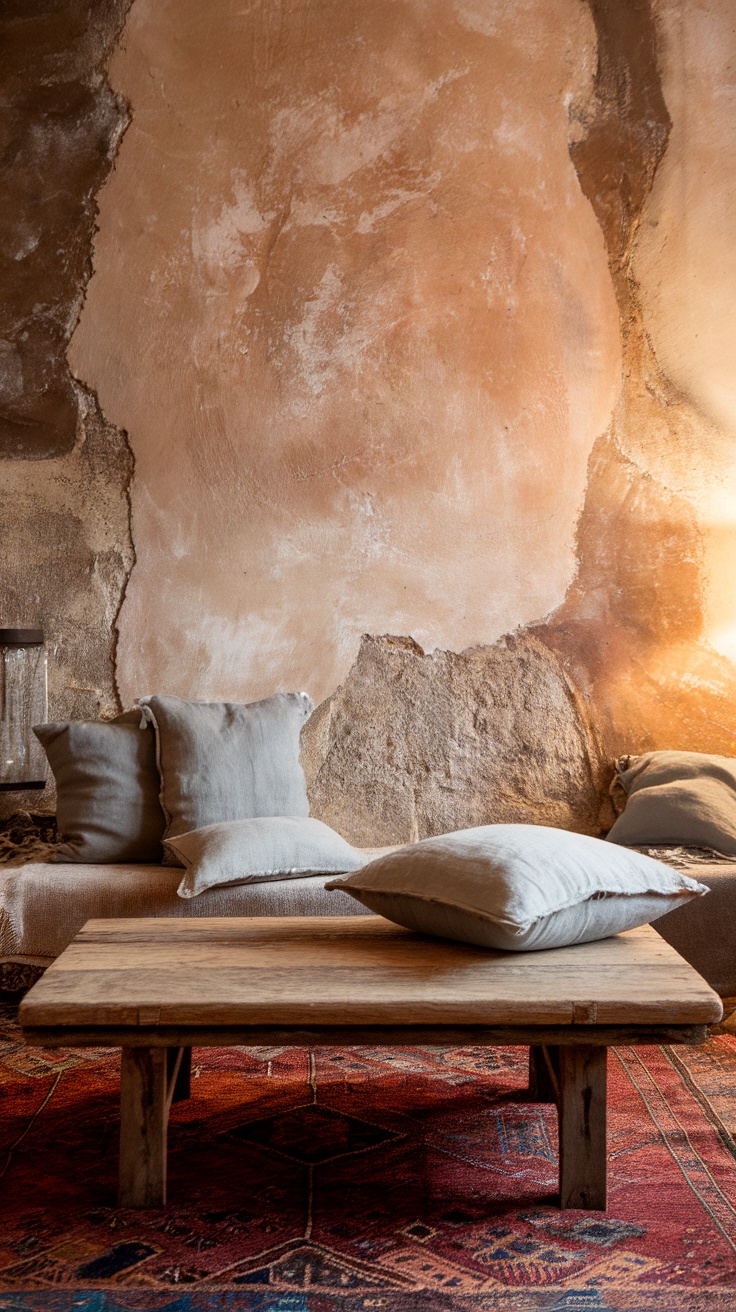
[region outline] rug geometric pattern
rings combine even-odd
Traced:
[[[242,1048],[194,1050],[191,1100],[173,1105],[169,1134],[169,1207],[137,1212],[116,1207],[119,1052],[114,1050],[43,1051],[25,1048],[9,1008],[0,1017],[0,1312],[118,1312],[148,1308],[170,1312],[573,1312],[736,1312],[736,1037],[723,1033],[699,1048],[620,1048],[609,1057],[609,1207],[607,1213],[557,1210],[556,1110],[527,1101],[525,1049],[350,1049]]]

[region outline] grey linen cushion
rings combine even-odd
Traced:
[[[708,891],[704,886],[675,870],[642,855],[607,845],[599,839],[546,827],[511,824],[478,827],[424,840],[378,859],[351,875],[329,882],[327,889],[344,891],[389,920],[426,933],[498,949],[515,950],[546,949],[598,939],[650,921]]]
[[[178,863],[187,868],[178,890],[179,897],[195,897],[210,888],[226,885],[266,882],[323,873],[350,872],[358,869],[371,858],[346,842],[337,832],[316,819],[307,817],[261,817],[215,824],[168,840],[165,845]]]
[[[58,862],[105,863],[123,862],[160,863],[165,820],[159,799],[160,781],[157,767],[155,737],[151,726],[141,726],[141,713],[134,709],[110,721],[75,721],[34,726],[34,732],[42,744],[57,785],[57,822],[62,841],[51,860]]]
[[[607,835],[608,842],[630,846],[674,844],[692,848],[706,848],[729,855],[736,855],[736,759],[692,752],[656,751],[636,757],[625,757],[617,762],[614,786],[619,785],[626,795],[625,808]]]
[[[248,704],[192,702],[169,696],[148,696],[138,702],[155,727],[161,787],[161,804],[167,821],[166,839],[216,823],[262,816],[309,816],[309,806],[304,775],[299,758],[300,729],[314,707],[307,693],[281,693],[265,700]]]

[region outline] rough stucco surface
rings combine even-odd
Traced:
[[[132,499],[137,562],[120,619],[119,680],[125,698],[154,689],[186,695],[256,697],[280,687],[307,686],[317,700],[333,691],[352,663],[363,631],[410,633],[427,648],[489,641],[559,605],[574,571],[573,539],[593,440],[607,422],[619,372],[618,320],[602,237],[569,158],[567,100],[587,97],[594,68],[594,26],[580,0],[521,0],[502,6],[478,0],[315,0],[302,4],[135,0],[109,75],[132,105],[132,121],[100,203],[95,272],[71,350],[74,371],[98,393],[105,414],[127,430],[137,460]]]
[[[719,100],[718,131],[723,140],[736,138],[736,99],[720,58],[700,58],[705,9],[678,1],[659,3],[654,13],[640,0],[613,5],[590,0],[598,34],[598,68],[592,101],[580,107],[572,154],[584,193],[589,196],[604,233],[620,311],[623,352],[622,380],[610,427],[595,445],[577,538],[578,571],[563,606],[537,634],[557,651],[576,686],[585,693],[607,753],[665,747],[736,754],[736,669],[709,642],[710,597],[724,582],[716,576],[713,543],[721,540],[712,509],[726,497],[734,457],[732,440],[666,371],[667,350],[659,357],[659,322],[652,314],[648,279],[656,274],[643,256],[653,224],[679,225],[687,199],[681,186],[669,182],[669,211],[665,220],[658,180],[669,159],[672,119],[664,93],[691,71],[688,97],[672,97],[680,145],[672,166],[676,175],[697,166],[702,153],[701,131],[690,132],[691,106]],[[728,6],[710,4],[710,40],[716,46]],[[707,313],[704,303],[694,296],[688,329],[694,336]],[[664,299],[671,263],[665,260],[655,270]],[[728,247],[730,232],[721,227],[712,239]]]
[[[66,357],[66,348],[77,319],[91,268],[91,240],[95,209],[95,195],[107,174],[127,117],[124,104],[101,73],[120,30],[130,0],[19,0],[4,0],[0,14],[3,116],[0,131],[0,176],[3,198],[0,214],[0,458],[43,459],[70,451],[76,440],[78,405]]]
[[[697,449],[688,451],[688,485],[704,522],[705,630],[716,649],[736,657],[736,585],[733,562],[736,557],[736,233],[734,182],[736,175],[736,12],[721,0],[700,0],[696,3],[663,5],[660,17],[660,36],[663,55],[663,89],[673,123],[667,149],[657,174],[635,253],[635,269],[640,282],[645,319],[663,369],[703,421]]]
[[[598,835],[613,819],[601,797],[605,767],[579,701],[555,658],[541,643],[527,635],[459,653],[437,651],[427,655],[411,639],[365,637],[347,682],[313,714],[302,733],[303,757],[313,813],[358,845],[371,846],[416,840],[435,833],[487,823],[539,823]]]
[[[0,626],[44,628],[49,652],[49,711],[51,718],[84,718],[112,714],[119,707],[114,668],[116,616],[133,559],[127,491],[132,473],[132,457],[124,434],[104,419],[92,393],[72,380],[65,355],[66,344],[77,319],[90,271],[96,190],[108,172],[127,120],[127,108],[104,79],[104,63],[121,27],[128,0],[86,4],[78,0],[23,0],[23,4],[4,3],[0,17],[3,92],[1,253],[3,298],[0,314],[0,514],[3,547],[0,556]],[[0,818],[20,808],[52,808],[53,788],[44,793],[0,793]]]
[[[104,421],[92,396],[81,394],[78,442],[70,454],[34,463],[32,480],[25,461],[6,462],[0,487],[0,521],[12,531],[12,549],[0,555],[0,595],[3,615],[11,626],[43,626],[49,657],[49,710],[51,719],[79,719],[111,716],[120,708],[114,676],[115,619],[133,558],[129,537],[127,489],[133,467],[125,436]],[[0,817],[24,806],[33,809],[53,804],[52,787],[46,793],[0,793]]]
[[[118,676],[125,701],[152,689],[196,697],[253,697],[296,685],[326,698],[303,734],[314,811],[360,842],[388,842],[489,819],[543,819],[593,833],[606,822],[605,787],[614,754],[662,746],[736,754],[733,559],[735,503],[730,282],[736,129],[732,5],[726,0],[515,0],[388,0],[237,5],[236,0],[135,0],[111,68],[112,86],[130,101],[132,120],[100,204],[95,270],[70,355],[75,374],[97,392],[105,417],[127,431],[137,464],[131,499],[137,558],[121,613]],[[123,432],[104,428],[113,464],[98,482],[94,514],[76,492],[74,527],[59,522],[57,539],[100,543],[98,514],[110,516],[111,568],[89,621],[89,693],[102,707],[112,682],[114,615],[132,559],[123,496],[129,465]],[[63,493],[65,464],[19,465],[14,492],[31,507],[27,470],[49,467],[48,506]],[[97,546],[77,567],[94,575]],[[388,629],[418,638],[366,638]],[[81,427],[75,476],[84,479]]]
[[[669,377],[657,355],[657,323],[645,285],[647,236],[665,217],[649,218],[652,190],[667,153],[672,124],[662,88],[658,29],[648,5],[638,0],[615,4],[590,0],[598,39],[596,76],[588,96],[571,105],[570,154],[604,236],[620,315],[623,362],[620,389],[609,425],[594,444],[577,535],[577,569],[562,607],[529,631],[556,653],[585,701],[607,764],[618,754],[665,746],[736,754],[736,681],[734,667],[708,643],[708,599],[719,585],[713,553],[713,507],[723,506],[733,463],[732,438]],[[379,747],[401,717],[404,695],[387,666],[374,661],[374,687],[368,692],[359,660],[340,691],[320,711],[314,736],[324,755],[324,764],[310,762],[315,804],[338,812],[323,778],[341,791],[340,816],[363,815],[366,795],[378,797],[380,813],[392,771],[381,765]],[[421,817],[427,830],[468,823],[468,815],[494,820],[507,817],[503,802],[496,814],[494,793],[484,787],[484,756],[499,740],[524,763],[534,760],[535,743],[552,752],[558,741],[550,692],[526,701],[510,664],[498,663],[491,657],[486,673],[497,709],[487,717],[487,738],[464,741],[465,790],[437,801]],[[723,57],[697,60],[704,48],[703,12],[686,6],[689,32],[679,3],[658,11],[658,22],[668,31],[669,87],[683,68],[690,71],[689,97],[674,97],[683,117],[700,81],[705,83],[707,104],[728,84]],[[444,699],[434,690],[414,704],[430,712],[438,740],[454,744],[454,715],[463,706],[463,694]],[[431,747],[409,733],[406,772],[411,780],[427,767],[438,782],[442,776]],[[362,747],[354,759],[340,747],[347,730],[333,711],[351,707],[353,724],[371,724],[357,733]],[[691,169],[703,156],[702,133],[691,139],[685,122],[673,170],[684,169],[683,152],[692,152]],[[572,747],[581,738],[571,735],[567,773],[557,761],[550,775],[575,781],[587,755]],[[736,99],[723,95],[718,128],[723,139],[736,138]],[[533,770],[530,777],[531,812],[541,819],[548,794]],[[669,225],[677,225],[682,197],[669,181]],[[665,289],[669,262],[654,259],[649,268]],[[574,811],[575,783],[571,785],[567,825],[585,828]],[[724,16],[717,13],[708,33],[715,47]],[[396,814],[396,836],[405,836],[407,816]],[[689,329],[697,328],[697,302],[693,303]],[[606,766],[591,776],[605,785]],[[719,239],[728,243],[730,232],[725,224]],[[661,311],[666,317],[667,295],[661,293]],[[374,756],[368,779],[364,761]]]

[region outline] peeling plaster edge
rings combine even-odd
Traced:
[[[563,603],[543,621],[553,625],[580,588],[583,562],[580,547],[585,522],[587,498],[594,462],[599,456],[601,442],[608,441],[621,462],[641,482],[648,482],[666,499],[680,499],[692,507],[701,563],[705,554],[707,531],[698,513],[698,502],[683,489],[675,490],[650,470],[642,466],[622,445],[617,432],[619,416],[626,422],[627,399],[637,390],[646,394],[667,423],[669,412],[679,409],[682,417],[726,441],[728,435],[699,399],[673,380],[659,358],[657,347],[645,317],[642,283],[634,268],[644,219],[661,168],[666,159],[674,125],[664,87],[662,52],[666,42],[660,3],[656,0],[641,0],[637,9],[648,17],[651,26],[650,69],[654,75],[663,113],[658,121],[663,132],[653,159],[644,160],[645,190],[637,210],[628,216],[629,226],[619,254],[610,248],[608,235],[585,188],[575,157],[575,141],[569,137],[568,150],[582,191],[591,206],[602,233],[619,311],[622,362],[620,383],[608,426],[597,436],[590,453],[582,505],[575,528],[575,571]],[[597,41],[597,66],[590,99],[591,113],[584,121],[585,130],[579,142],[595,128],[596,114],[604,104],[599,88],[601,77],[601,29],[599,23],[600,8],[612,7],[614,14],[619,0],[582,0],[591,13]],[[731,659],[713,647],[705,627],[708,581],[701,568],[696,591],[703,627],[695,645],[722,659]],[[627,65],[630,70],[634,61],[629,57]]]
[[[603,236],[614,292],[619,277],[626,286],[633,322],[628,323],[618,296],[620,337],[623,355],[619,385],[608,425],[594,439],[588,461],[585,486],[573,534],[574,572],[567,586],[565,598],[544,615],[520,625],[510,634],[500,635],[496,643],[510,636],[533,635],[539,640],[539,631],[552,624],[569,599],[580,579],[581,563],[579,546],[580,528],[586,513],[586,500],[591,480],[591,468],[602,440],[610,441],[619,456],[638,478],[648,480],[672,495],[669,489],[649,471],[643,468],[623,450],[614,430],[616,409],[625,393],[625,355],[627,343],[639,336],[646,344],[663,387],[673,399],[653,398],[663,406],[680,401],[708,422],[712,423],[669,378],[659,362],[650,334],[644,325],[640,295],[641,285],[632,268],[638,235],[646,205],[668,146],[672,124],[668,109],[665,133],[661,148],[651,167],[646,168],[646,190],[640,205],[632,216],[621,254],[617,257],[609,246],[605,231],[585,190],[572,151],[570,158],[583,195],[592,209]],[[113,693],[119,709],[123,705],[118,678],[118,656],[121,638],[120,618],[127,597],[133,570],[138,561],[133,532],[132,491],[136,461],[127,430],[115,427],[125,441],[131,461],[130,473],[123,489],[127,512],[130,565],[126,571],[112,625],[111,673]],[[134,114],[130,102],[109,84],[105,68],[101,70],[121,114],[120,126],[109,146],[110,173]],[[588,131],[602,105],[599,87],[601,37],[594,0],[582,0],[591,13],[596,38],[596,53],[598,65],[589,96],[590,113]],[[583,715],[583,701],[557,656],[558,663],[577,709],[596,748],[598,738],[588,712]],[[69,334],[70,341],[79,322],[86,301],[89,282],[94,273],[94,258],[90,253],[89,268],[79,301],[76,317]],[[131,0],[105,61],[106,66],[119,44],[134,0]],[[105,418],[95,391],[69,370],[71,376],[94,400],[101,415]],[[92,199],[95,216],[91,244],[98,232],[96,197],[109,178],[109,173]],[[653,48],[654,64],[661,89],[658,45]],[[658,22],[655,5],[644,0],[656,29]],[[340,692],[341,684],[325,700],[324,705]],[[494,644],[476,643],[462,650]],[[553,650],[543,644],[549,655]],[[568,149],[574,144],[569,137]]]
[[[575,124],[585,129],[579,137],[568,133],[568,152],[583,198],[589,205],[603,238],[612,286],[618,310],[621,365],[618,389],[612,405],[608,424],[594,438],[588,458],[585,485],[573,535],[575,567],[562,602],[530,627],[541,628],[553,624],[580,585],[582,563],[580,544],[594,464],[597,460],[600,442],[607,441],[612,443],[618,455],[639,477],[648,479],[667,490],[650,472],[643,469],[623,450],[615,432],[616,413],[626,394],[627,366],[626,356],[629,343],[638,334],[646,343],[661,380],[672,393],[679,393],[661,366],[650,334],[644,324],[640,282],[632,269],[637,236],[647,202],[651,194],[659,168],[666,155],[672,128],[672,121],[663,91],[658,45],[652,49],[654,70],[667,117],[664,127],[664,138],[653,167],[647,170],[647,187],[638,210],[631,218],[620,256],[612,250],[606,230],[584,185],[584,180],[575,158],[575,149],[590,136],[604,103],[600,87],[602,76],[602,35],[596,0],[580,0],[591,16],[596,42],[596,69],[585,108],[578,106],[575,114],[568,114],[570,128]],[[624,281],[634,323],[628,322],[619,292],[619,279]],[[652,0],[643,0],[658,38],[657,19]],[[603,4],[616,4],[617,0],[602,0]]]
[[[95,272],[94,259],[94,248],[95,240],[100,230],[98,222],[99,212],[97,197],[106,184],[115,168],[115,162],[124,137],[132,120],[132,107],[127,99],[110,87],[111,92],[121,115],[121,121],[107,152],[110,167],[96,192],[89,199],[88,206],[91,212],[91,231],[84,279],[75,303],[75,311],[68,321],[65,353],[65,357],[70,378],[83,389],[86,394],[91,395],[101,414],[105,417],[96,392],[87,381],[74,372],[68,359],[68,351],[86,305],[89,285]],[[122,27],[110,52],[109,59],[118,43],[122,32]]]
[[[596,438],[596,442],[610,434],[617,405],[625,391],[625,352],[628,344],[637,334],[644,341],[658,375],[658,382],[668,397],[657,396],[652,398],[666,408],[676,403],[688,407],[699,420],[715,431],[720,431],[719,427],[696,399],[673,382],[662,365],[650,330],[645,324],[641,293],[641,282],[633,268],[643,217],[661,167],[666,157],[673,128],[673,121],[664,91],[660,60],[662,23],[656,0],[643,0],[648,7],[657,43],[652,52],[659,90],[667,118],[662,123],[664,134],[661,146],[652,167],[647,170],[647,187],[639,208],[632,216],[621,257],[617,257],[610,251],[605,231],[585,190],[574,156],[574,147],[583,140],[595,118],[594,111],[584,120],[570,115],[569,123],[585,124],[585,133],[579,138],[568,137],[568,151],[583,195],[592,209],[603,236],[614,292],[618,275],[625,281],[629,297],[629,305],[636,313],[636,323],[628,324],[619,304],[622,356],[621,383],[609,424]],[[600,32],[596,19],[595,0],[581,0],[591,14],[596,36],[598,65],[589,100],[592,109],[601,104],[597,83],[600,75]],[[617,0],[606,0],[614,7]]]
[[[134,0],[129,0],[121,16],[119,25],[108,50],[97,71],[101,79],[109,89],[119,113],[118,128],[112,136],[106,154],[110,164],[108,172],[89,202],[92,220],[88,258],[86,264],[86,274],[77,303],[74,319],[70,320],[66,345],[66,361],[72,381],[91,401],[105,423],[114,427],[124,443],[129,457],[129,472],[122,490],[126,509],[127,533],[130,561],[124,577],[110,631],[111,643],[110,661],[112,693],[119,713],[124,708],[118,678],[118,658],[121,635],[120,620],[133,570],[137,562],[137,553],[133,534],[132,487],[136,464],[135,454],[131,445],[128,431],[113,424],[105,415],[96,390],[72,370],[68,356],[68,350],[86,304],[89,285],[95,271],[94,256],[95,240],[99,232],[99,194],[113,172],[122,143],[133,118],[132,102],[111,85],[108,75],[109,64],[121,41]],[[83,409],[79,405],[79,421],[83,424]]]
[[[107,88],[118,111],[118,127],[112,132],[105,154],[109,167],[97,190],[88,196],[85,207],[89,214],[91,224],[84,278],[74,308],[75,312],[70,314],[66,327],[66,360],[71,378],[82,385],[85,391],[94,395],[96,404],[102,413],[96,393],[85,381],[74,374],[68,361],[68,349],[80,320],[87,298],[88,287],[94,272],[94,247],[99,228],[98,220],[99,214],[98,196],[115,167],[115,162],[125,135],[132,120],[132,105],[124,95],[113,87],[108,76],[109,64],[121,41],[134,0],[125,0],[117,29],[113,35],[108,48],[96,67],[90,80],[94,82],[96,73],[97,83]]]
[[[118,660],[121,637],[120,619],[127,596],[132,574],[138,559],[133,532],[132,487],[136,466],[136,458],[130,442],[127,430],[118,429],[124,441],[129,455],[129,473],[122,491],[126,507],[130,562],[125,574],[111,628],[111,650],[110,654],[112,691],[119,713],[124,709],[118,675]]]

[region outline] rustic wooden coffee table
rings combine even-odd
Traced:
[[[723,1013],[720,1000],[702,978],[649,926],[588,945],[531,953],[502,953],[420,936],[377,917],[91,920],[22,1001],[19,1017],[28,1043],[43,1046],[122,1046],[119,1202],[123,1207],[157,1207],[165,1204],[167,1120],[171,1101],[188,1096],[191,1046],[267,1044],[312,1045],[530,1045],[530,1100],[558,1103],[561,1207],[604,1209],[606,1205],[606,1047],[617,1044],[700,1043]]]

